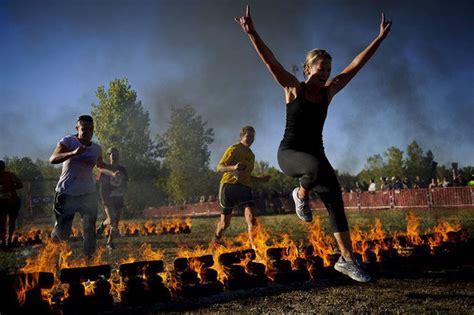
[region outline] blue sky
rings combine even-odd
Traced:
[[[95,95],[96,88],[116,78],[127,78],[150,115],[152,134],[161,133],[167,129],[170,106],[192,104],[214,130],[215,140],[211,147],[211,164],[215,164],[223,150],[238,139],[238,129],[244,125],[254,125],[258,133],[253,148],[258,160],[265,160],[276,166],[276,152],[283,133],[285,117],[283,94],[257,56],[246,36],[232,18],[243,14],[246,2],[233,0],[217,1],[0,1],[0,101],[0,156],[29,156],[46,160],[61,136],[73,133],[74,121],[78,115],[90,112],[90,105],[97,102]],[[413,140],[417,140],[425,150],[431,149],[440,164],[458,161],[461,166],[474,164],[472,132],[473,121],[474,43],[472,39],[474,1],[307,1],[258,1],[250,1],[255,25],[261,36],[285,67],[302,64],[307,51],[316,47],[328,49],[333,58],[333,76],[342,70],[378,33],[381,10],[394,22],[392,31],[371,60],[344,90],[333,99],[324,131],[324,138],[327,155],[337,169],[356,173],[362,169],[368,156],[382,152],[391,145],[404,149]]]

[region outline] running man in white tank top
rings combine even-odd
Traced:
[[[61,176],[56,187],[56,191],[54,209],[56,219],[52,235],[52,239],[56,241],[67,240],[70,235],[75,212],[79,212],[83,219],[84,253],[89,257],[94,253],[96,246],[96,239],[95,228],[97,216],[97,204],[98,200],[96,187],[92,172],[95,165],[104,173],[110,176],[121,176],[120,172],[116,172],[109,170],[109,166],[104,163],[102,157],[102,150],[100,146],[91,141],[93,135],[94,125],[92,117],[87,115],[83,115],[78,118],[76,125],[77,134],[65,137],[60,140],[48,161],[53,164],[63,163]]]

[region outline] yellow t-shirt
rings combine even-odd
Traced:
[[[251,174],[254,168],[255,156],[249,147],[245,146],[239,142],[227,148],[220,160],[219,165],[225,166],[234,165],[239,162],[245,165],[245,169],[239,171],[225,172],[224,173],[221,179],[221,184],[228,183],[232,184],[239,183],[247,186],[251,186]]]

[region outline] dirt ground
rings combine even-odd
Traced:
[[[150,308],[134,308],[115,310],[114,313],[123,314],[155,314],[159,313],[218,314],[293,314],[309,313],[320,314],[386,313],[393,314],[474,314],[474,265],[465,265],[454,268],[426,270],[422,272],[417,271],[407,273],[405,277],[378,278],[367,284],[361,284],[336,273],[317,281],[311,281],[283,286],[273,284],[268,287],[249,290],[227,291],[219,295],[207,298],[196,298],[178,299],[168,304],[156,305]]]
[[[199,312],[222,313],[314,313],[322,314],[333,313],[409,313],[450,314],[474,314],[474,282],[470,281],[462,283],[435,279],[379,279],[378,281],[364,285],[346,281],[320,283],[311,288],[280,293],[268,296],[250,297],[223,303],[217,303],[199,310]]]

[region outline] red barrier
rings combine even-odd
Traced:
[[[204,202],[196,204],[191,205],[191,215],[194,216],[204,216],[219,215],[220,213],[220,208],[218,202],[214,201],[212,202]]]
[[[428,189],[407,189],[405,190],[397,190],[393,191],[394,201],[394,207],[425,207],[429,205],[429,200]]]
[[[391,192],[389,191],[380,191],[378,192],[371,193],[367,192],[363,192],[359,194],[360,206],[362,208],[384,208],[391,207]]]
[[[474,188],[470,187],[449,187],[449,188],[421,189],[392,190],[388,191],[379,191],[374,193],[364,192],[359,193],[353,192],[347,193],[343,193],[344,204],[346,209],[395,208],[418,207],[451,207],[455,206],[474,207]],[[150,207],[145,210],[145,215],[149,217],[180,216],[212,216],[220,214],[220,207],[217,201],[212,202],[206,202],[176,206],[163,206],[159,208],[154,208]],[[282,213],[294,211],[294,204],[291,196],[256,200],[256,208],[260,211],[271,213]],[[311,209],[325,209],[325,206],[319,198],[311,201]]]
[[[311,199],[309,204],[311,209],[313,210],[320,209],[325,209],[324,203],[320,200],[322,199]],[[294,202],[292,205],[292,211],[294,208]]]
[[[343,196],[344,206],[347,207],[358,207],[359,199],[359,197],[357,193],[355,192],[348,192],[342,194]]]
[[[473,194],[474,188],[464,187],[450,187],[446,188],[437,188],[431,189],[432,202],[433,206],[464,206],[473,205]]]

